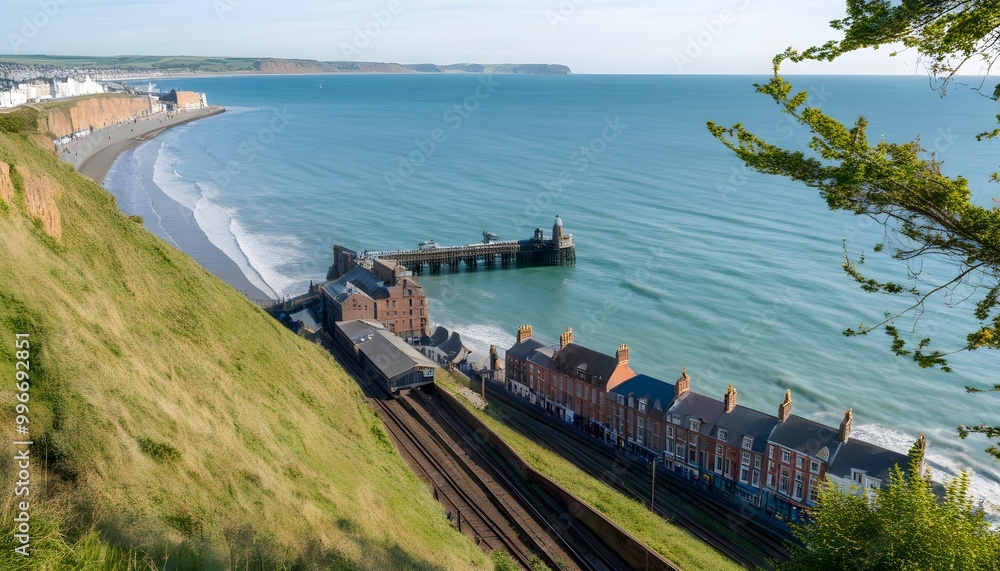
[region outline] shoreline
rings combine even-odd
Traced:
[[[245,275],[239,264],[214,245],[195,219],[194,213],[168,196],[156,184],[138,184],[138,188],[110,189],[105,185],[109,172],[120,157],[137,149],[171,128],[224,113],[225,107],[212,106],[202,109],[177,112],[169,116],[161,115],[140,118],[135,122],[126,122],[98,130],[86,137],[57,148],[60,159],[74,166],[77,171],[103,187],[114,196],[120,209],[127,214],[141,215],[147,229],[193,258],[208,271],[252,300],[274,300],[273,296],[264,292]],[[141,192],[144,199],[138,202],[129,199],[124,194]],[[126,212],[121,206],[134,203],[134,212]]]
[[[168,129],[203,118],[225,113],[225,107],[211,106],[203,109],[177,112],[172,115],[159,115],[140,118],[134,123],[124,123],[98,130],[86,137],[63,146],[61,152],[57,149],[60,159],[73,165],[77,171],[102,186],[108,172],[118,157],[125,152],[130,151],[151,140]]]

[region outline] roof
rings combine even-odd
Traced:
[[[608,391],[627,397],[632,396],[636,399],[645,399],[651,408],[666,411],[671,405],[675,395],[675,385],[646,375],[639,374],[617,385]]]
[[[447,356],[448,360],[452,362],[457,362],[465,358],[471,351],[464,344],[458,331],[451,331],[441,326],[437,326],[427,345],[434,347]]]
[[[556,351],[556,346],[544,346],[534,351],[527,360],[532,363],[544,369],[552,369],[552,358]]]
[[[717,430],[721,428],[728,431],[726,440],[729,444],[738,447],[742,447],[742,440],[745,435],[753,438],[751,450],[757,452],[762,452],[766,449],[768,439],[775,427],[779,422],[777,417],[738,404],[732,412],[722,414],[716,423],[716,433],[712,435],[717,438]]]
[[[431,360],[411,347],[407,342],[384,329],[380,324],[364,320],[337,322],[337,326],[379,369],[387,378],[392,379],[407,372],[415,367],[430,368],[436,368],[436,364]]]
[[[668,411],[670,415],[681,416],[680,424],[687,428],[688,420],[696,419],[702,422],[698,433],[708,435],[712,431],[719,418],[723,413],[724,405],[721,401],[694,392],[688,391],[676,398]]]
[[[310,331],[314,332],[319,330],[320,326],[315,314],[311,308],[306,308],[292,314],[288,315],[292,323],[301,322],[303,327]]]
[[[832,457],[837,453],[840,443],[837,439],[838,430],[808,419],[792,414],[788,419],[777,426],[771,435],[769,440],[780,445],[825,460]],[[822,453],[825,448],[827,452],[827,459]]]
[[[877,478],[884,482],[888,480],[889,472],[893,466],[898,464],[903,470],[907,469],[909,462],[909,457],[905,454],[894,452],[866,442],[850,438],[847,443],[842,444],[834,460],[829,466],[827,471],[831,475],[850,480],[852,469],[863,471],[870,477]]]
[[[532,353],[541,348],[550,345],[535,338],[529,338],[512,346],[506,353],[521,360],[527,361],[532,354]]]
[[[610,356],[571,342],[555,353],[554,360],[558,368],[564,369],[560,372],[569,372],[579,370],[588,373],[587,382],[604,387],[619,365],[616,356]]]
[[[389,297],[389,293],[383,281],[377,278],[371,271],[359,266],[355,266],[336,280],[323,285],[323,289],[332,297],[339,300],[344,299],[343,295],[348,295],[352,285],[373,299],[381,299]]]

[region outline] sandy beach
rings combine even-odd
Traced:
[[[139,214],[148,229],[191,256],[210,272],[252,299],[266,300],[273,298],[250,282],[236,263],[210,241],[198,225],[193,212],[173,200],[153,184],[141,188],[147,200],[141,209],[125,214]],[[141,118],[98,130],[83,138],[56,149],[62,160],[74,165],[77,171],[105,187],[107,175],[118,158],[124,153],[131,151],[152,140],[161,133],[173,127],[222,113],[226,110],[221,107],[209,107],[204,109],[192,110]],[[119,205],[129,203],[119,196],[123,189],[108,189],[117,197]]]

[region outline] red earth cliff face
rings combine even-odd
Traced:
[[[78,101],[74,106],[69,108],[59,107],[50,109],[47,116],[42,120],[48,124],[42,127],[42,131],[50,131],[58,138],[91,127],[98,129],[150,112],[150,101],[144,98],[122,97],[96,97]]]

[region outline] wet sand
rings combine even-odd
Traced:
[[[273,295],[264,292],[248,280],[238,265],[210,241],[198,225],[193,212],[175,201],[153,184],[143,184],[141,189],[128,189],[143,196],[142,202],[116,195],[119,205],[134,204],[137,210],[126,214],[140,214],[149,230],[192,257],[211,273],[253,299],[264,300],[272,299]],[[121,155],[136,149],[170,128],[225,112],[223,107],[210,107],[203,109],[147,117],[98,130],[86,137],[56,149],[63,161],[73,164],[79,172],[103,186],[108,172]]]

